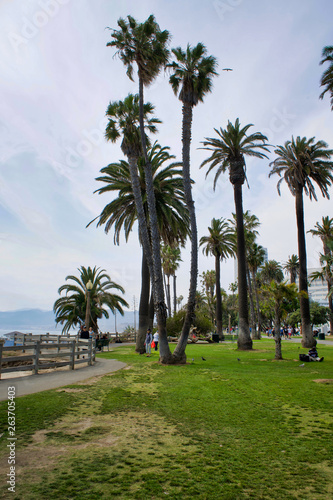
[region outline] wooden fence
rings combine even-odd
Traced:
[[[64,366],[69,366],[69,369],[74,370],[76,365],[83,363],[93,364],[95,360],[95,342],[90,339],[88,340],[78,339],[76,336],[72,339],[61,336],[53,336],[49,335],[33,336],[29,334],[25,334],[25,338],[19,340],[22,340],[21,345],[17,345],[19,339],[16,339],[16,345],[4,347],[4,343],[0,341],[0,378],[2,373],[30,370],[35,374],[38,374],[39,370]],[[5,357],[7,352],[14,352],[16,351],[27,354],[15,356],[12,355]],[[15,366],[9,366],[6,364],[15,362]]]

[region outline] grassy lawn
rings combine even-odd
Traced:
[[[288,341],[282,341],[283,361],[274,361],[274,342],[270,340],[255,341],[253,352],[238,352],[235,344],[189,345],[187,350],[188,364],[183,366],[160,366],[155,352],[151,358],[135,355],[134,347],[122,346],[100,356],[114,358],[128,363],[127,369],[82,383],[16,399],[17,463],[16,493],[7,492],[6,480],[8,451],[2,445],[0,461],[1,479],[0,498],[10,498],[14,500],[89,499],[248,499],[333,499],[333,384],[327,379],[333,379],[333,347],[318,345],[319,354],[325,356],[324,363],[307,363],[302,367],[297,355],[307,351]],[[0,403],[2,444],[7,437],[7,403]]]

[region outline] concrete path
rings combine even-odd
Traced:
[[[0,381],[0,401],[8,399],[8,387],[15,387],[15,393],[16,397],[22,396],[60,387],[83,381],[90,378],[113,372],[126,367],[125,363],[112,359],[96,358],[94,365],[81,367],[74,370],[58,370],[51,372],[25,376],[5,379]]]

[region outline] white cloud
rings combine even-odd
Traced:
[[[1,75],[0,130],[3,140],[0,155],[0,182],[2,310],[32,307],[51,308],[66,275],[74,273],[80,265],[97,265],[105,269],[126,288],[126,299],[131,303],[134,294],[139,298],[141,255],[135,232],[128,243],[114,248],[112,234],[106,236],[102,229],[84,228],[98,214],[109,200],[106,195],[92,195],[98,186],[95,180],[101,168],[123,157],[118,145],[107,144],[103,139],[104,113],[109,101],[123,99],[127,93],[137,91],[137,82],[130,83],[120,60],[113,57],[114,50],[105,46],[111,35],[105,27],[117,28],[117,18],[130,14],[142,21],[153,11],[161,27],[173,34],[172,47],[202,41],[218,59],[220,76],[214,79],[213,93],[194,109],[191,158],[198,223],[199,237],[206,233],[213,217],[229,218],[234,210],[233,191],[226,173],[220,177],[216,191],[212,191],[213,173],[205,180],[206,169],[198,169],[207,152],[198,149],[205,137],[214,135],[214,128],[225,127],[228,121],[239,117],[242,124],[254,123],[253,129],[267,133],[272,144],[282,144],[293,135],[315,136],[333,145],[332,120],[328,98],[319,101],[319,81],[323,68],[319,66],[322,47],[331,43],[332,3],[325,0],[267,2],[263,0],[210,2],[182,1],[111,2],[104,0],[97,2],[62,0],[32,0],[24,2],[1,1],[0,40],[3,48],[0,64]],[[268,179],[269,163],[274,157],[273,152],[268,160],[252,160],[247,162],[250,191],[244,186],[244,209],[256,214],[261,222],[259,243],[268,248],[270,258],[285,261],[297,248],[294,200],[286,188],[278,198],[275,179]],[[158,138],[162,145],[171,145],[171,151],[181,160],[181,104],[173,94],[165,76],[161,75],[146,93],[146,98],[155,104],[157,116],[163,120]],[[324,215],[332,215],[331,203],[320,198],[318,203],[305,201],[306,229],[310,229]],[[178,280],[178,292],[186,298],[188,289],[189,248],[182,255],[183,261]],[[316,267],[320,243],[307,234],[309,266]],[[225,289],[233,278],[233,261],[222,265],[222,285]],[[199,272],[215,267],[213,259],[205,257],[199,252]],[[220,71],[226,67],[234,68],[232,72]]]

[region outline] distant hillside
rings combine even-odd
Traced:
[[[0,312],[0,329],[3,330],[13,331],[18,330],[34,330],[53,331],[56,329],[55,318],[53,311],[44,311],[37,309],[31,309],[27,310],[21,310]],[[129,324],[133,327],[134,321],[134,315],[133,311],[125,311],[124,316],[122,316],[118,313],[116,317],[117,329],[120,333]],[[115,328],[115,320],[114,315],[110,314],[110,320],[102,319],[100,320],[99,325],[102,330],[113,332]],[[56,327],[61,333],[61,327],[60,325]]]

